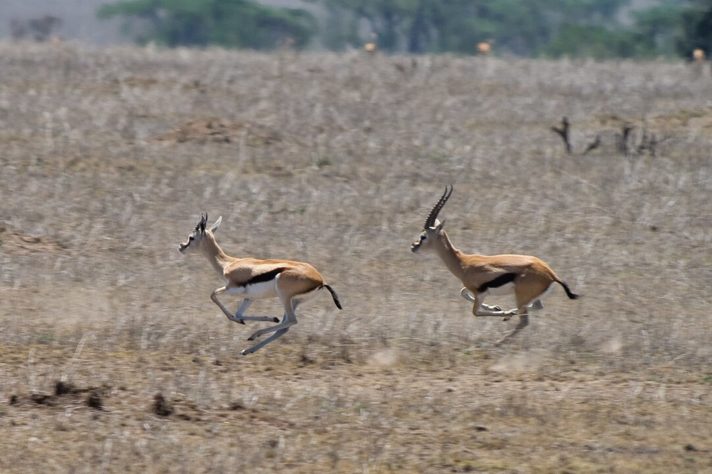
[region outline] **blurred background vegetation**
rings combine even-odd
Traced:
[[[121,22],[124,36],[140,44],[154,43],[162,45],[202,47],[213,45],[225,47],[267,50],[285,46],[336,51],[362,47],[366,42],[374,43],[379,50],[390,53],[441,53],[474,54],[478,42],[488,42],[495,54],[540,57],[640,58],[689,56],[696,47],[709,53],[712,46],[712,0],[91,0],[91,7],[105,27]],[[69,26],[73,9],[64,9],[63,13],[54,15],[67,20],[68,30],[77,29]],[[12,8],[0,6],[0,15],[11,21]],[[19,6],[21,2],[8,0]]]

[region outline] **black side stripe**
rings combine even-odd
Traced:
[[[277,268],[261,274],[256,275],[252,277],[240,286],[246,286],[263,282],[269,281],[275,278],[279,274],[287,268]]]
[[[517,273],[505,273],[483,284],[477,289],[478,293],[482,293],[487,291],[488,289],[500,287],[508,283],[511,283],[517,277]]]

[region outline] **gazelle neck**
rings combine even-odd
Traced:
[[[458,278],[462,279],[463,273],[463,269],[461,261],[461,252],[455,248],[444,230],[438,235],[435,247],[435,249],[438,255],[443,261],[449,270]]]
[[[201,248],[215,270],[221,275],[223,274],[224,267],[230,258],[227,255],[218,244],[212,232],[206,232],[204,236]]]

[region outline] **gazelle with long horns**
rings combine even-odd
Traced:
[[[550,266],[537,257],[525,255],[499,255],[489,256],[465,253],[454,247],[443,227],[445,222],[437,219],[439,213],[452,194],[454,188],[450,184],[427,217],[420,238],[411,244],[412,253],[425,249],[434,250],[452,273],[462,282],[461,296],[473,304],[473,316],[503,316],[505,321],[518,314],[520,319],[516,328],[498,343],[506,341],[528,325],[528,309],[543,309],[540,299],[554,281],[561,285],[569,298],[575,299],[579,296],[572,292],[566,283],[559,278]],[[505,294],[513,292],[516,300],[516,309],[504,311],[499,306],[489,306],[484,304],[485,297],[490,294]]]
[[[239,258],[227,255],[217,243],[214,234],[222,221],[221,216],[211,226],[207,225],[207,214],[205,214],[188,237],[187,242],[179,244],[179,251],[183,254],[190,251],[198,250],[206,256],[215,270],[219,273],[226,283],[212,292],[211,299],[223,312],[229,320],[242,324],[246,321],[273,321],[279,324],[255,331],[247,340],[251,341],[260,336],[273,332],[271,336],[251,347],[242,351],[242,355],[253,353],[286,333],[297,321],[295,313],[297,306],[323,288],[328,290],[336,306],[342,309],[338,296],[313,266],[305,262],[271,259],[259,259],[247,257]],[[262,316],[248,316],[244,314],[254,299],[277,297],[284,307],[284,315],[281,321],[277,318]],[[216,298],[224,293],[245,297],[234,315]]]

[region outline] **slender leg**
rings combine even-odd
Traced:
[[[255,352],[266,345],[272,342],[286,333],[289,329],[289,327],[285,327],[277,330],[274,334],[269,337],[251,347],[241,351],[241,355],[247,355]]]
[[[286,313],[282,321],[274,326],[269,327],[258,330],[253,333],[247,340],[251,341],[265,334],[272,332],[277,331],[283,328],[287,328],[297,323],[296,317]]]
[[[290,296],[283,296],[278,289],[278,293],[279,297],[282,302],[285,309],[285,315],[281,322],[274,326],[258,330],[249,337],[248,340],[253,340],[260,336],[274,331],[275,333],[264,341],[242,352],[243,356],[255,351],[267,344],[282,336],[289,328],[291,326],[297,323],[296,313],[294,309],[298,303]]]
[[[541,301],[541,300],[538,299],[536,300],[528,306],[529,309],[534,310],[542,310],[544,307]]]
[[[511,332],[495,343],[496,347],[508,341],[528,325],[529,320],[528,319],[528,314],[525,306],[523,312],[519,316],[519,321],[516,327]]]
[[[461,290],[460,295],[465,299],[470,302],[475,303],[475,298],[471,292],[464,286]],[[502,311],[502,308],[499,306],[493,306],[487,305],[481,302],[480,305],[483,309],[491,311]]]
[[[217,295],[224,293],[226,291],[226,287],[225,286],[218,288],[212,292],[210,297],[213,302],[220,307],[220,308],[229,320],[242,324],[244,324],[244,321],[233,316],[227,308],[218,300]]]
[[[473,315],[477,317],[482,316],[503,316],[506,318],[508,318],[515,314],[516,314],[516,310],[506,311],[501,310],[501,308],[488,306],[483,304],[484,295],[479,294],[474,297],[473,310]],[[498,308],[500,309],[493,309]]]
[[[249,298],[245,298],[241,303],[238,308],[234,316],[237,320],[244,321],[258,321],[279,322],[279,318],[267,316],[245,316],[244,314],[253,301]]]
[[[538,300],[537,298],[545,291],[548,286],[549,282],[545,281],[540,283],[538,288],[535,286],[515,288],[515,294],[517,305],[517,311],[519,315],[519,321],[516,327],[511,332],[495,344],[498,345],[508,341],[528,325],[528,309],[530,305],[534,306]]]
[[[460,292],[460,295],[465,299],[470,302],[474,303],[475,302],[475,298],[471,292],[465,287],[463,287]]]

